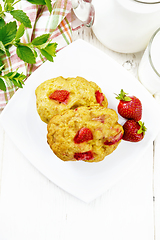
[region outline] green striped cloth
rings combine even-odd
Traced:
[[[71,0],[52,0],[52,13],[50,14],[46,6],[35,5],[28,2],[24,0],[22,0],[15,5],[15,9],[20,9],[24,11],[28,16],[31,20],[32,28],[27,28],[24,35],[21,39],[21,42],[29,42],[35,38],[45,33],[50,33],[52,41],[58,43],[57,51],[59,51],[66,46],[72,42],[72,32],[80,26],[80,22],[77,21],[71,10],[72,6],[71,4]],[[2,72],[5,74],[11,71],[15,71],[17,68],[19,73],[24,73],[27,77],[41,65],[45,61],[38,57],[37,56],[36,64],[28,64],[19,59],[16,53],[16,49],[13,45],[10,49],[10,57],[6,57],[6,55],[2,56],[1,58],[5,67],[5,71]],[[11,98],[17,89],[13,86],[7,88],[6,92],[0,90],[0,108],[3,109]],[[5,20],[6,22],[15,21],[10,14]],[[19,25],[21,23],[16,23]],[[74,24],[74,29],[72,28]]]

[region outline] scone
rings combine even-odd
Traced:
[[[61,113],[65,110],[70,109],[74,109],[80,106],[88,106],[99,103],[100,104],[107,108],[108,104],[107,99],[102,92],[99,86],[95,83],[87,80],[81,77],[71,78],[65,78],[61,77],[54,78],[46,81],[39,85],[35,91],[36,95],[36,99],[37,111],[42,121],[48,123],[53,116]]]
[[[84,106],[62,112],[62,114],[54,116],[50,121],[47,127],[48,132],[47,136],[47,140],[50,147],[57,157],[64,161],[73,161],[80,160],[88,162],[98,162],[103,160],[106,156],[110,154],[116,149],[122,138],[123,134],[123,128],[118,122],[118,116],[116,112],[112,109],[106,108],[97,104],[89,107]]]

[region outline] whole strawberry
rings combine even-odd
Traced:
[[[141,121],[137,122],[134,120],[127,120],[123,126],[124,132],[124,134],[122,138],[124,140],[132,142],[138,142],[142,140],[144,138],[145,132],[147,129]]]
[[[118,105],[118,113],[123,117],[127,119],[135,119],[133,120],[137,121],[141,120],[142,114],[142,106],[141,102],[137,97],[133,96],[127,96],[127,93],[124,92],[122,88],[121,91],[119,95],[117,95],[116,99],[120,100],[119,104]]]

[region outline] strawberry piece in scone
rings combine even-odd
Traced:
[[[60,103],[67,103],[68,98],[70,93],[66,90],[56,90],[51,94],[50,94],[49,98],[55,100],[56,100]]]
[[[90,129],[84,127],[80,129],[77,133],[74,138],[74,142],[78,144],[81,143],[86,142],[93,139],[93,135]]]
[[[118,116],[116,112],[112,109],[107,108],[98,104],[90,106],[82,106],[75,109],[71,109],[63,112],[59,115],[55,115],[49,122],[47,126],[48,133],[47,136],[47,141],[50,146],[52,150],[61,160],[66,161],[74,161],[81,160],[87,162],[97,162],[102,161],[105,157],[113,152],[118,146],[121,141],[123,133],[123,128],[118,122]]]
[[[37,111],[42,121],[48,124],[52,117],[63,112],[63,111],[71,109],[76,109],[79,107],[84,106],[99,105],[103,105],[106,109],[108,106],[108,101],[106,97],[102,92],[100,88],[95,82],[89,81],[84,78],[78,76],[75,78],[70,77],[66,78],[59,76],[60,77],[50,79],[45,81],[38,86],[35,91],[36,97],[36,105]]]
[[[74,154],[74,158],[77,160],[84,160],[82,161],[86,160],[90,160],[93,159],[93,153],[90,151],[86,151],[88,152],[76,153]]]
[[[104,143],[106,145],[112,145],[118,142],[122,139],[123,135],[123,132],[121,131],[116,135],[107,139]]]
[[[101,93],[98,89],[95,93],[96,99],[98,104],[99,103],[101,106],[104,99],[104,97],[103,93]]]

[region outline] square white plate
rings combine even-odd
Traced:
[[[46,62],[33,73],[27,80],[23,89],[19,89],[7,105],[0,116],[0,121],[5,130],[23,154],[40,172],[57,185],[74,196],[86,202],[89,202],[96,198],[118,181],[121,177],[125,175],[143,154],[149,145],[154,140],[160,129],[159,118],[160,120],[160,109],[158,104],[148,91],[142,86],[138,80],[128,73],[125,69],[104,53],[83,40],[77,40],[59,52],[57,54],[54,63]],[[35,90],[39,84],[46,80],[57,76],[70,77],[82,76],[88,80],[96,82],[101,88],[108,100],[110,108],[117,110],[118,100],[115,99],[115,93],[119,93],[121,89],[130,94],[136,96],[141,100],[143,108],[143,113],[142,120],[147,128],[146,134],[143,140],[138,143],[133,143],[122,141],[116,150],[102,161],[98,163],[87,163],[79,161],[75,162],[64,162],[55,156],[48,145],[46,139],[47,129],[47,125],[40,120],[36,110],[36,103]],[[125,120],[120,117],[118,122],[123,124]]]

